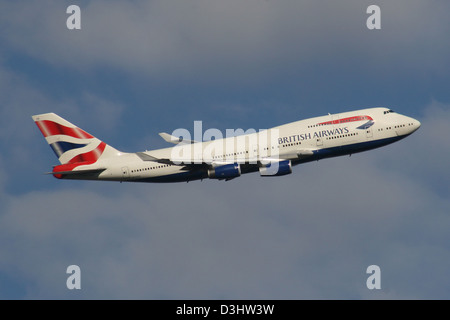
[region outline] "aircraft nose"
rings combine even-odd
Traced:
[[[415,119],[414,119],[413,123],[415,130],[419,129],[421,126],[421,125],[420,121],[419,121]]]
[[[411,133],[412,133],[418,130],[421,126],[421,125],[420,121],[417,120],[413,118],[409,118],[411,119],[412,128],[411,126]]]
[[[413,133],[419,129],[421,125],[420,121],[417,120],[411,117],[405,116],[403,116],[399,122],[402,124],[396,126],[397,130],[396,131],[398,135],[408,135]]]

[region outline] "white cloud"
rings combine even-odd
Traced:
[[[448,296],[445,267],[450,263],[448,256],[448,200],[437,195],[413,175],[414,167],[397,171],[382,165],[382,158],[413,158],[420,146],[406,142],[427,133],[427,127],[438,127],[446,114],[445,107],[432,104],[420,130],[405,140],[386,148],[346,158],[333,159],[297,166],[291,176],[265,180],[254,173],[226,183],[214,181],[173,184],[127,184],[54,181],[64,189],[57,191],[37,191],[22,195],[9,195],[2,191],[2,213],[0,217],[0,269],[8,278],[17,279],[17,286],[25,286],[26,298],[252,298],[444,298]],[[82,268],[82,290],[77,293],[65,289],[65,267],[76,263]],[[382,291],[372,292],[365,287],[365,269],[372,264],[379,264],[382,270]]]
[[[10,196],[0,217],[0,244],[1,268],[12,277],[19,275],[28,290],[27,298],[73,298],[75,294],[65,288],[65,268],[71,264],[79,264],[82,270],[82,289],[76,297],[93,298],[202,298],[206,299],[225,298],[361,298],[391,297],[444,298],[448,296],[445,266],[449,264],[447,228],[450,222],[446,213],[450,203],[445,199],[440,199],[404,173],[395,175],[378,167],[371,159],[377,152],[324,161],[296,167],[293,176],[265,180],[254,173],[229,182],[210,181],[175,184],[152,184],[85,183],[82,191],[80,184],[59,180],[62,186],[72,185],[61,191],[39,191],[20,196]],[[368,292],[365,286],[367,265],[378,264],[382,269],[383,291],[376,293]],[[426,279],[426,286],[420,279]]]
[[[366,27],[366,8],[371,3],[358,1],[329,2],[325,5],[312,1],[261,1],[257,0],[241,1],[137,1],[127,2],[98,0],[81,5],[82,15],[82,30],[70,32],[65,26],[67,2],[42,1],[25,6],[18,3],[4,3],[2,31],[1,37],[16,49],[55,65],[78,70],[88,70],[93,67],[107,67],[135,74],[144,74],[161,80],[187,77],[196,82],[224,79],[240,82],[249,80],[256,81],[291,72],[301,72],[314,66],[326,64],[353,65],[357,64],[376,73],[394,67],[403,70],[442,70],[446,64],[450,46],[445,42],[448,23],[445,14],[448,4],[435,0],[431,6],[421,1],[391,1],[379,3],[382,9],[382,30],[370,32]]]
[[[226,183],[213,181],[184,184],[138,184],[82,183],[63,181],[42,182],[52,177],[36,177],[34,168],[45,145],[29,118],[32,113],[54,111],[66,115],[70,121],[99,136],[116,127],[124,111],[124,106],[93,91],[84,91],[76,98],[58,98],[40,91],[22,76],[0,67],[0,142],[9,147],[0,160],[0,268],[3,275],[25,289],[25,298],[286,298],[448,298],[449,239],[448,234],[450,204],[445,190],[449,181],[447,163],[450,147],[446,137],[450,106],[435,101],[428,106],[419,131],[405,140],[388,147],[368,153],[297,166],[291,176],[265,180],[254,173]],[[429,48],[446,35],[440,24],[426,24],[432,18],[437,22],[448,11],[417,1],[402,5],[382,3],[382,33],[369,33],[354,26],[365,24],[365,3],[350,1],[324,7],[312,1],[272,2],[253,1],[225,2],[197,1],[173,3],[168,1],[143,2],[91,1],[82,6],[82,32],[72,32],[65,29],[67,3],[42,1],[37,5],[22,5],[15,2],[2,3],[0,37],[15,50],[64,69],[90,72],[102,66],[136,74],[155,76],[187,76],[194,80],[207,75],[209,79],[246,77],[253,80],[271,72],[282,72],[295,65],[298,70],[306,66],[322,65],[321,59],[333,51],[337,61],[345,62],[347,52],[358,52],[349,57],[369,57],[375,62],[390,52],[385,68],[398,62],[405,68],[426,61],[422,68],[445,67],[448,47],[444,43],[431,55],[421,43],[426,39]],[[65,289],[65,268],[72,263],[82,267],[82,291],[77,293]],[[369,292],[365,286],[367,267],[377,263],[382,269],[382,292]],[[7,183],[36,184],[35,192],[12,194],[6,190]],[[242,103],[234,103],[235,109],[245,111]],[[406,46],[395,46],[399,38]],[[1,297],[8,297],[8,292],[1,292]]]

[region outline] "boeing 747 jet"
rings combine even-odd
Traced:
[[[53,113],[40,114],[32,117],[39,129],[58,158],[60,164],[53,167],[51,174],[59,179],[95,180],[139,182],[179,182],[206,179],[230,180],[246,173],[259,172],[261,176],[280,176],[292,173],[292,167],[302,163],[351,154],[378,148],[403,139],[419,129],[420,122],[412,118],[399,114],[388,108],[371,108],[336,114],[332,114],[293,122],[265,130],[255,131],[240,135],[207,141],[196,141],[160,132],[162,138],[175,146],[162,149],[131,153],[121,152],[57,115]]]

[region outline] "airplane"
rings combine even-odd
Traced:
[[[186,182],[205,179],[230,180],[250,172],[259,172],[262,177],[287,175],[292,173],[292,167],[302,163],[340,156],[349,155],[381,147],[403,139],[419,129],[421,124],[418,120],[399,114],[388,108],[377,107],[322,116],[289,123],[268,129],[207,141],[195,141],[161,132],[160,137],[176,146],[161,149],[131,153],[121,152],[54,113],[42,114],[31,116],[58,158],[60,164],[55,166],[50,174],[59,179],[119,181],[120,182]]]

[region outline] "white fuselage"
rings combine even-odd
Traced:
[[[397,141],[411,134],[420,127],[420,122],[412,118],[398,114],[386,108],[371,108],[312,118],[293,122],[266,130],[244,135],[210,141],[177,145],[173,147],[137,153],[118,153],[116,157],[101,159],[94,164],[83,167],[86,169],[99,167],[106,168],[102,173],[82,178],[90,179],[121,181],[152,182],[166,182],[187,181],[208,178],[208,168],[214,168],[233,163],[239,164],[242,173],[258,171],[265,161],[290,160],[293,166],[301,163],[360,152],[380,147]],[[67,178],[78,179],[69,175]]]

